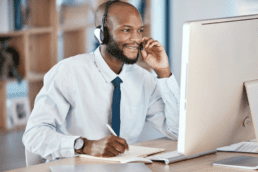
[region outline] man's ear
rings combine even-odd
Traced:
[[[96,28],[94,31],[94,34],[97,39],[98,40],[101,45],[102,43],[102,42],[100,38],[100,32],[101,32],[100,28]]]

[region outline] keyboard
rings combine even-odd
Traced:
[[[258,144],[255,142],[244,142],[241,146],[236,149],[235,151],[240,152],[248,152],[246,153],[253,152],[257,152],[258,150],[257,151],[258,147]]]
[[[176,151],[167,152],[151,156],[147,157],[145,157],[154,161],[164,161],[166,165],[167,164],[174,163],[179,161],[195,158],[206,155],[210,154],[215,153],[218,151],[216,150],[210,150],[212,151],[208,151],[192,155],[188,156],[183,155]]]
[[[237,152],[250,153],[258,153],[258,145],[256,141],[251,141],[247,142],[242,142],[223,147],[216,149],[219,151]]]

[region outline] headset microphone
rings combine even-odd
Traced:
[[[139,48],[141,50],[143,50],[143,43],[140,43]]]

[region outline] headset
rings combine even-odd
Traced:
[[[109,37],[110,37],[108,32],[108,28],[105,25],[105,23],[108,11],[110,5],[115,2],[119,2],[119,0],[114,0],[116,1],[109,1],[106,3],[105,10],[102,20],[102,24],[100,28],[99,27],[95,29],[94,34],[98,41],[102,44],[107,44],[109,41]],[[143,47],[142,42],[139,46],[140,50],[143,50]]]

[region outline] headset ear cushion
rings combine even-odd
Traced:
[[[101,43],[105,43],[103,42],[105,38],[104,35],[103,31],[100,29],[100,37]]]
[[[108,28],[106,27],[104,27],[104,31],[103,36],[104,37],[103,40],[103,44],[107,44],[109,41],[109,35]]]
[[[101,37],[100,39],[101,35],[100,37],[101,33],[101,29],[100,28],[96,28],[94,31],[94,34],[96,38],[99,42],[101,44],[102,44]]]

